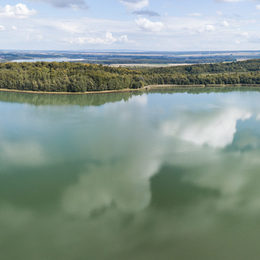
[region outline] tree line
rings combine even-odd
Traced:
[[[251,60],[249,61],[227,63],[207,64],[153,68],[117,68],[106,66],[91,64],[74,63],[64,62],[60,63],[56,62],[14,63],[0,63],[0,88],[9,89],[24,90],[58,92],[75,92],[98,91],[108,90],[135,89],[141,88],[146,85],[164,84],[183,85],[206,85],[215,84],[219,85],[250,84],[260,84],[260,60]]]

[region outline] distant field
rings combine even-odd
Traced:
[[[76,62],[96,64],[111,65],[118,67],[152,67],[175,66],[180,65],[203,64],[209,63],[230,62],[252,59],[260,59],[260,51],[241,51],[233,52],[227,51],[219,52],[215,51],[203,52],[132,52],[124,51],[102,52],[87,52],[57,51],[0,51],[0,62],[36,62],[40,61],[51,62]]]

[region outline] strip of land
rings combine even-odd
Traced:
[[[146,88],[134,89],[127,89],[113,90],[95,91],[77,92],[59,92],[51,91],[53,92],[47,91],[38,91],[26,90],[8,89],[0,88],[0,92],[9,92],[20,93],[39,94],[46,94],[65,95],[79,95],[86,94],[101,94],[112,93],[116,93],[133,92],[142,91],[146,90]]]
[[[63,63],[51,62],[21,63],[0,63],[0,90],[31,93],[72,94],[77,94],[81,93],[85,94],[122,92],[141,91],[147,91],[152,89],[173,88],[215,88],[231,86],[236,87],[247,86],[256,87],[260,86],[260,60],[249,60],[240,62],[209,64],[192,65],[151,68],[118,68],[107,66],[89,64],[62,62]]]

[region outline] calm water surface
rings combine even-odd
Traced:
[[[260,219],[260,92],[236,92],[222,93],[155,93],[135,95],[129,93],[81,96],[36,95],[9,93],[0,93],[0,259],[7,260],[132,260],[175,259],[180,260],[259,259]]]

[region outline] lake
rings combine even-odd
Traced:
[[[7,260],[118,260],[155,260],[159,259],[198,260],[259,259],[260,215],[260,91],[244,91],[188,93],[177,93],[169,91],[150,93],[124,93],[81,95],[56,95],[24,94],[0,92],[0,259]]]

